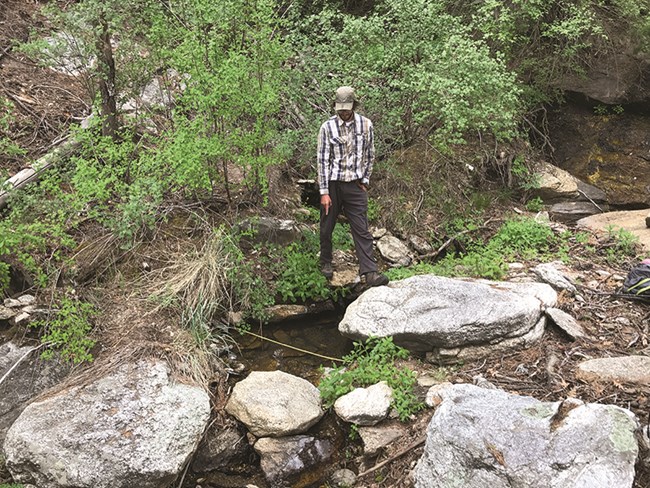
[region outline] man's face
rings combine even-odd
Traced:
[[[338,116],[344,121],[347,122],[351,120],[353,116],[353,110],[341,110],[337,111]]]

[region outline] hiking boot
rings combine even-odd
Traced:
[[[378,272],[374,271],[373,272],[369,272],[365,274],[365,279],[367,287],[372,287],[386,285],[389,283],[388,277]]]
[[[333,270],[332,263],[321,263],[320,266],[320,270],[323,275],[329,280],[333,277]]]

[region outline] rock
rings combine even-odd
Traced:
[[[277,438],[261,438],[255,443],[254,448],[261,458],[260,464],[267,480],[274,486],[285,486],[280,482],[287,480],[305,470],[314,467],[330,458],[333,452],[333,448],[328,440],[320,440],[310,436],[302,435]]]
[[[561,329],[574,340],[588,337],[581,325],[569,314],[557,308],[548,308],[546,311],[547,316]]]
[[[14,325],[18,325],[22,323],[27,322],[30,318],[31,317],[29,313],[21,311],[15,315],[11,318],[11,323]]]
[[[386,228],[375,228],[371,230],[371,231],[373,238],[373,239],[378,240],[385,236],[388,232]]]
[[[646,103],[650,100],[650,85],[644,75],[649,69],[648,58],[635,54],[633,50],[617,50],[610,55],[593,57],[585,73],[578,74],[562,77],[560,88],[564,91],[580,94],[585,99],[592,99],[608,105]],[[586,124],[589,128],[592,124]]]
[[[547,162],[541,162],[536,166],[535,171],[537,173],[539,185],[533,192],[533,196],[541,198],[546,203],[554,203],[563,200],[572,200],[578,198],[578,186],[576,180],[571,174]]]
[[[15,308],[22,307],[23,305],[20,301],[16,299],[6,298],[4,301],[4,306],[8,308]]]
[[[557,203],[551,206],[549,213],[551,219],[561,222],[571,223],[592,215],[601,213],[604,210],[608,210],[608,207],[601,205],[597,206],[590,202],[575,201],[577,202],[567,202]]]
[[[597,203],[602,208],[607,208],[607,194],[601,189],[577,179],[578,191],[580,195],[577,200],[584,201],[589,201]],[[605,204],[604,206],[600,204]]]
[[[8,320],[15,316],[18,313],[10,308],[2,306],[0,306],[0,320]]]
[[[384,235],[377,243],[377,247],[383,258],[390,262],[403,266],[408,266],[411,262],[410,252],[407,246],[399,239],[391,235]]]
[[[421,255],[432,253],[434,249],[429,242],[425,239],[419,236],[415,235],[411,235],[409,238],[409,243],[416,252]]]
[[[334,472],[330,478],[330,481],[334,488],[353,488],[357,480],[357,475],[352,471],[348,469],[341,469]]]
[[[648,214],[645,219],[645,221],[646,227],[650,228],[650,214]]]
[[[267,242],[279,245],[284,246],[301,238],[301,232],[293,220],[285,220],[266,217],[259,217],[261,218],[248,219],[241,222],[236,226],[238,231],[242,233],[242,243],[250,246]]]
[[[608,212],[581,219],[575,224],[579,227],[589,229],[600,234],[607,235],[609,229],[624,229],[637,237],[641,246],[646,253],[650,252],[650,233],[645,225],[644,220],[648,212],[647,210],[634,210],[626,211]]]
[[[429,407],[434,408],[438,406],[443,401],[442,392],[453,384],[449,382],[445,382],[432,386],[427,392],[425,398],[425,402]]]
[[[21,306],[26,306],[35,304],[36,300],[34,296],[27,294],[18,297],[18,302],[20,302]]]
[[[368,456],[376,456],[385,448],[397,440],[404,437],[407,433],[407,429],[397,422],[389,425],[359,427],[358,431],[364,445],[364,454]]]
[[[324,414],[318,389],[306,380],[281,371],[265,372],[251,372],[246,379],[237,383],[234,388],[226,406],[226,411],[243,423],[256,437],[276,437],[302,433],[318,422]]]
[[[334,287],[343,287],[350,288],[361,282],[356,266],[348,268],[340,269],[335,269],[333,277],[330,281],[330,285]]]
[[[546,307],[555,305],[557,294],[549,285],[537,283],[519,283],[492,282],[485,280],[464,280],[428,275],[419,275],[404,280],[392,282],[386,286],[368,289],[348,307],[338,329],[343,335],[357,339],[366,339],[370,337],[393,337],[395,343],[414,351],[428,352],[441,349],[462,348],[496,344],[505,340],[525,336],[530,333],[543,333],[544,319],[543,311]]]
[[[252,451],[246,437],[246,433],[236,426],[233,420],[232,424],[227,422],[223,425],[219,423],[212,424],[206,433],[192,462],[191,468],[194,473],[204,473],[224,468],[234,462],[238,462],[239,459],[246,458]]]
[[[650,383],[650,357],[644,356],[623,356],[625,357],[603,358],[590,360],[580,363],[575,374],[578,378],[588,382],[601,381],[620,383],[628,383],[642,385],[646,385]]]
[[[392,398],[392,389],[388,386],[386,382],[382,381],[367,388],[356,388],[351,392],[338,398],[334,404],[334,409],[337,415],[344,421],[362,426],[374,425],[387,417],[390,410]]]
[[[0,378],[4,376],[12,367],[16,366],[7,378],[0,385],[0,446],[4,443],[5,437],[8,430],[26,406],[28,401],[58,383],[69,374],[71,365],[54,361],[44,361],[39,358],[39,352],[32,346],[20,347],[12,342],[0,345]]]
[[[549,284],[557,290],[566,290],[573,295],[578,291],[570,280],[560,271],[555,263],[542,263],[532,268],[532,270],[538,278],[544,282]]]
[[[209,397],[202,388],[172,381],[165,362],[142,360],[134,364],[127,364],[87,385],[70,388],[30,404],[10,428],[4,444],[7,465],[16,483],[34,483],[41,488],[69,487],[82,488],[158,488],[174,481],[194,451],[207,425],[211,411]]]
[[[306,315],[309,311],[307,306],[303,305],[280,304],[267,307],[265,310],[268,315],[268,323],[274,323],[281,322],[290,319]]]
[[[440,392],[443,400],[437,408],[427,429],[427,438],[423,454],[414,470],[415,488],[437,488],[443,486],[457,486],[465,488],[506,487],[545,488],[551,487],[572,488],[582,487],[597,488],[631,488],[634,478],[634,465],[639,450],[634,436],[639,423],[630,411],[615,406],[596,404],[584,404],[577,400],[549,403],[527,397],[510,394],[502,390],[488,390],[469,385],[452,385]]]

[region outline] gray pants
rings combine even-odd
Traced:
[[[357,181],[349,182],[329,181],[329,194],[332,204],[327,215],[322,207],[320,214],[320,263],[328,263],[332,261],[332,235],[339,213],[343,211],[350,224],[352,235],[359,264],[359,271],[361,275],[373,271],[377,271],[377,263],[373,256],[373,238],[368,229],[367,211],[368,203],[368,197],[367,192],[360,188]]]

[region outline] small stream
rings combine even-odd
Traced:
[[[354,342],[338,333],[337,326],[341,318],[340,313],[330,313],[317,316],[287,321],[277,324],[251,327],[251,333],[267,338],[263,340],[250,334],[235,335],[239,349],[236,361],[241,363],[244,368],[241,377],[232,376],[230,382],[241,380],[252,371],[272,371],[279,370],[306,379],[316,386],[321,375],[320,366],[331,367],[337,363],[320,356],[340,358],[350,352]],[[323,486],[333,466],[339,464],[345,454],[348,441],[348,427],[333,412],[329,412],[305,434],[321,439],[327,439],[333,444],[333,455],[329,460],[303,472],[291,481],[291,488],[317,488]],[[232,488],[252,485],[262,488],[269,486],[259,466],[259,459],[253,456],[239,461],[239,468],[211,472],[198,477],[189,475],[183,488]],[[293,347],[286,347],[280,344],[286,344]]]
[[[352,340],[344,337],[338,332],[337,326],[340,319],[340,315],[332,313],[317,317],[290,321],[275,325],[268,325],[261,327],[252,327],[251,332],[277,342],[260,339],[251,335],[245,334],[238,339],[241,355],[240,360],[246,368],[245,372],[256,371],[271,371],[280,370],[304,378],[316,385],[320,375],[319,366],[331,367],[336,363],[324,357],[340,358],[350,352],[352,348]],[[293,347],[283,347],[282,343]]]

